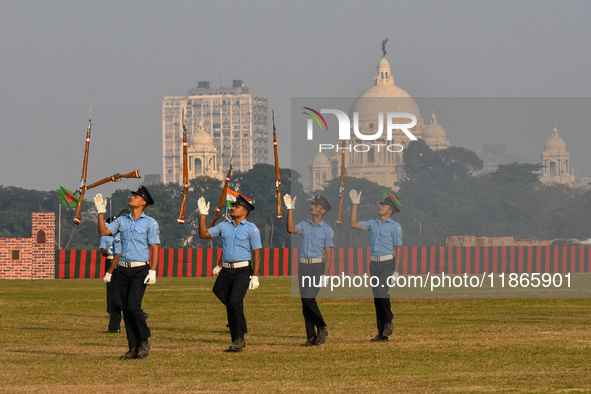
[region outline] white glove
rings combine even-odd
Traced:
[[[206,204],[206,201],[204,197],[200,197],[198,200],[198,209],[201,215],[205,215],[207,216],[209,214],[210,204],[208,201]]]
[[[259,287],[259,283],[258,276],[250,276],[250,279],[249,290],[255,290]]]
[[[111,282],[112,274],[108,272],[106,273],[105,274],[105,275],[103,279],[104,281],[104,283],[109,283]]]
[[[398,272],[394,272],[392,276],[393,277],[396,282],[399,276],[399,273]]]
[[[213,277],[217,277],[219,274],[222,268],[222,267],[217,265],[213,268],[212,273]]]
[[[349,195],[352,201],[352,204],[359,204],[362,192],[361,190],[359,193],[356,190],[352,189],[349,193]]]
[[[284,200],[286,207],[288,210],[293,209],[295,209],[295,202],[297,198],[297,196],[293,197],[293,200],[289,194],[285,194],[287,195],[284,195]]]
[[[106,213],[106,210],[107,200],[103,198],[102,194],[98,193],[100,194],[95,195],[94,200],[95,205],[97,209],[98,214],[102,214]]]
[[[152,285],[156,283],[156,271],[154,270],[149,270],[149,272],[144,281],[144,284]]]
[[[328,287],[328,283],[329,281],[330,275],[321,275],[320,280],[320,287]]]

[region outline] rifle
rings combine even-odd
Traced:
[[[141,178],[141,176],[139,170],[135,170],[126,174],[118,174],[120,173],[115,174],[110,177],[105,178],[89,185],[85,187],[85,190],[88,190],[92,188],[103,184],[112,181],[117,181],[121,178]]]
[[[86,187],[87,170],[89,149],[91,130],[91,123],[92,105],[91,101],[89,120],[87,130],[85,149],[84,157],[83,162],[83,166],[81,178],[80,187],[78,191],[79,195],[75,216],[73,220],[76,225],[80,224],[81,211],[82,207],[82,202],[84,198]]]
[[[179,216],[176,222],[180,224],[185,224],[185,211],[186,203],[188,195],[189,187],[188,175],[187,154],[187,127],[184,121],[184,108],[183,111],[182,117],[183,127],[183,196],[179,213]]]
[[[226,202],[227,191],[232,171],[232,163],[233,153],[232,153],[230,161],[229,171],[228,171],[223,188],[218,207],[216,209],[215,215],[213,219],[208,227],[209,228],[213,227],[218,219],[221,213],[221,210],[223,206]]]
[[[277,145],[277,141],[275,125],[274,118],[274,111],[272,111],[273,127],[273,143],[274,147],[275,169],[276,180],[275,182],[277,202],[277,218],[278,220],[282,219],[282,215],[281,192],[281,184],[279,163]]]
[[[336,224],[342,224],[342,210],[344,197],[345,179],[345,158],[344,141],[342,145],[341,168],[340,180],[339,195],[339,204]]]

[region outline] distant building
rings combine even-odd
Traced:
[[[587,176],[588,177],[581,177],[579,186],[584,188],[587,189],[591,189],[591,177]]]
[[[182,184],[182,168],[183,156],[182,152],[183,114],[189,140],[193,140],[190,147],[193,154],[190,166],[194,175],[198,174],[219,177],[219,173],[228,168],[232,156],[233,169],[245,172],[258,163],[268,163],[268,137],[267,97],[249,94],[249,88],[240,80],[234,80],[231,88],[221,87],[216,89],[210,88],[209,81],[199,81],[196,89],[190,89],[188,96],[172,96],[163,98],[162,108],[163,181]],[[211,141],[215,150],[215,158],[211,149]],[[198,146],[203,142],[208,146]]]
[[[144,177],[144,182],[142,182],[146,185],[155,184],[161,183],[161,175],[159,174],[146,174]]]
[[[558,136],[558,131],[555,124],[552,135],[545,143],[545,149],[542,155],[542,174],[540,178],[541,183],[550,184],[554,183],[559,184],[563,184],[574,187],[575,185],[575,178],[574,171],[570,165],[570,155],[566,148],[566,144],[564,140]]]
[[[483,154],[482,158],[484,166],[483,167],[482,173],[489,173],[497,170],[498,166],[502,164],[519,163],[525,163],[530,162],[527,156],[507,152],[505,145],[497,144],[489,144],[483,146]]]
[[[222,179],[223,175],[219,167],[218,156],[217,151],[214,146],[213,138],[205,131],[203,122],[200,122],[197,132],[187,137],[187,150],[188,172],[189,179],[192,179],[198,176],[207,175],[215,178]]]
[[[374,84],[358,96],[349,113],[357,112],[359,116],[358,125],[361,133],[374,135],[380,127],[377,123],[378,113],[399,112],[410,113],[416,116],[417,124],[409,131],[418,138],[422,138],[434,150],[446,149],[450,145],[447,139],[445,130],[438,124],[434,110],[431,119],[431,123],[425,126],[418,107],[415,101],[406,91],[395,85],[389,62],[385,57],[385,48],[383,48],[384,54],[378,64]],[[366,151],[345,152],[346,176],[364,178],[394,190],[398,190],[400,181],[404,178],[404,171],[403,152],[388,151],[385,146],[393,144],[397,144],[406,149],[410,140],[401,130],[395,130],[392,136],[392,140],[386,140],[386,133],[380,138],[370,143],[383,146],[380,150],[374,149]],[[340,167],[341,153],[334,152],[330,158],[323,154],[316,155],[309,167],[312,178],[312,191],[319,190],[335,176],[340,175]],[[359,139],[351,139],[352,145],[369,142]],[[332,167],[331,173],[326,170],[328,158]],[[408,119],[401,119],[400,123],[408,123]]]

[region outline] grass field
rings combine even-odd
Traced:
[[[144,304],[152,331],[150,356],[143,360],[120,361],[117,357],[127,351],[125,334],[101,334],[107,327],[108,319],[105,309],[105,287],[101,279],[0,282],[0,392],[117,392],[271,391],[276,392],[312,391],[337,392],[401,391],[406,392],[443,391],[588,391],[591,387],[591,299],[393,299],[395,331],[388,343],[369,343],[369,339],[376,334],[373,301],[369,299],[318,299],[330,332],[327,343],[318,347],[300,348],[305,336],[300,300],[290,296],[290,278],[262,278],[260,288],[247,294],[245,308],[249,329],[243,353],[231,354],[222,351],[230,345],[230,335],[226,333],[225,309],[211,292],[212,278],[159,278],[157,285],[147,288]]]

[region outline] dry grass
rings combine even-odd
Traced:
[[[591,389],[590,334],[589,299],[394,299],[395,333],[388,343],[371,343],[367,341],[376,334],[372,299],[319,299],[321,308],[329,325],[329,337],[326,345],[310,348],[298,347],[305,339],[300,300],[290,296],[289,278],[262,278],[260,290],[248,293],[245,304],[249,330],[245,351],[235,355],[222,352],[231,343],[225,327],[225,310],[211,292],[212,279],[161,279],[145,293],[144,306],[150,315],[152,353],[147,359],[122,362],[117,357],[126,351],[125,334],[100,334],[107,326],[104,284],[99,280],[0,281],[0,392],[119,392],[273,391],[278,392],[309,391],[394,391],[413,392],[436,391],[585,391]]]

